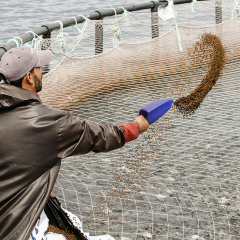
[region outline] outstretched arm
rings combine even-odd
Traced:
[[[139,133],[146,131],[149,125],[146,119],[142,116],[138,116],[135,122],[122,124],[99,124],[92,122],[83,121],[69,113],[65,113],[65,114],[59,121],[58,144],[58,157],[63,158],[72,155],[79,154],[83,154],[87,153],[91,151],[95,152],[99,152],[110,151],[121,147],[127,142],[133,140],[137,138]]]

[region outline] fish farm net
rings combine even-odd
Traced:
[[[121,15],[97,21],[86,19],[84,23],[65,30],[60,29],[51,39],[34,39],[36,47],[53,50],[54,58],[44,78],[43,90],[40,95],[43,102],[54,107],[68,110],[82,119],[102,123],[121,123],[133,121],[138,114],[140,108],[153,101],[165,98],[173,98],[175,104],[162,118],[150,126],[149,130],[134,141],[126,144],[123,148],[107,153],[92,153],[70,157],[62,160],[61,169],[53,191],[62,203],[63,207],[77,215],[83,223],[83,230],[91,235],[110,234],[115,238],[123,240],[132,239],[194,239],[198,240],[217,239],[240,239],[240,166],[239,162],[240,148],[240,81],[240,30],[239,6],[237,1],[200,1],[174,6],[174,10],[159,9],[159,14],[146,12],[132,13],[126,11]],[[151,20],[156,18],[160,35],[152,39]],[[102,45],[95,41],[100,34],[99,41]],[[97,50],[100,54],[95,55],[95,45]]]

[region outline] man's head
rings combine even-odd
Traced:
[[[51,62],[52,56],[51,51],[47,50],[42,51],[38,51],[26,46],[14,48],[3,54],[0,63],[0,73],[5,77],[4,81],[10,84],[27,89],[31,91],[39,92],[42,88],[42,75],[40,67],[47,65]]]

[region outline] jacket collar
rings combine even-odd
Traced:
[[[15,86],[3,83],[1,83],[0,86],[0,110],[13,107],[24,102],[29,101],[36,102],[40,102],[40,99],[38,95],[32,92],[25,89],[20,88]]]

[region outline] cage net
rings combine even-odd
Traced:
[[[175,105],[158,121],[136,140],[127,144],[121,149],[107,153],[80,155],[64,159],[53,192],[61,201],[63,206],[78,216],[83,223],[83,230],[93,235],[108,233],[117,239],[196,239],[200,240],[211,239],[240,239],[239,158],[240,136],[239,84],[240,68],[240,20],[238,14],[238,1],[222,1],[195,2],[176,6],[169,16],[164,21],[162,15],[155,15],[148,12],[130,13],[124,10],[124,14],[99,21],[86,19],[84,23],[67,30],[60,29],[51,39],[45,39],[38,43],[38,47],[52,50],[54,58],[44,78],[44,88],[40,95],[43,102],[57,108],[68,110],[82,119],[103,123],[107,122],[120,123],[133,121],[138,114],[139,109],[150,102],[164,98],[173,98]],[[151,29],[152,19],[158,19],[159,37],[153,38]],[[182,98],[191,95],[190,102],[199,101],[195,107],[178,104]],[[99,47],[101,54],[95,55],[95,46]]]

